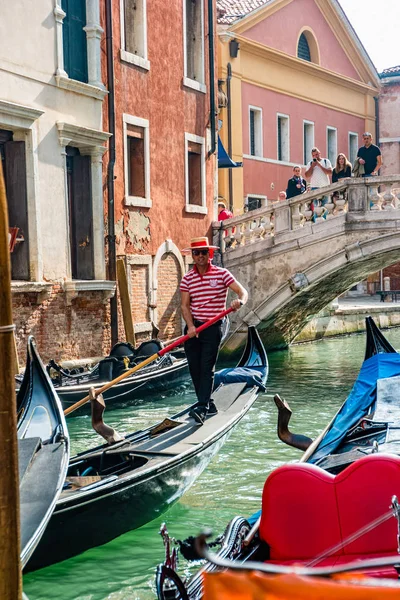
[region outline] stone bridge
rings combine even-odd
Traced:
[[[221,247],[221,261],[249,291],[249,303],[232,317],[230,334],[221,353],[232,355],[243,343],[247,324],[256,326],[267,348],[271,349],[287,346],[301,330],[309,319],[339,295],[369,275],[400,260],[400,175],[359,179],[348,179],[285,201],[264,205],[259,209],[220,223],[213,222],[214,244]],[[325,207],[320,206],[322,195],[327,199]]]

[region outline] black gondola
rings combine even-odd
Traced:
[[[213,399],[218,409],[218,413],[207,418],[203,426],[199,427],[188,414],[194,405],[152,427],[129,435],[124,440],[113,445],[103,445],[81,453],[71,459],[66,481],[69,487],[63,491],[46,531],[27,568],[32,570],[63,560],[80,553],[89,548],[103,544],[158,517],[182,496],[202,472],[236,426],[254,403],[267,377],[268,364],[266,354],[256,330],[250,326],[247,345],[238,367],[244,367],[254,375],[252,382],[242,381],[220,385],[213,394]],[[232,377],[233,368],[228,375]]]
[[[101,387],[124,372],[160,350],[162,346],[159,340],[150,340],[142,343],[136,350],[130,343],[122,342],[115,345],[111,351],[109,356],[103,359],[90,370],[74,369],[70,370],[64,369],[52,360],[47,367],[55,388],[65,410],[80,400],[89,393],[90,386]],[[137,399],[150,394],[156,394],[175,387],[187,379],[188,375],[188,365],[183,349],[179,349],[166,354],[134,374],[115,385],[104,393],[104,398],[108,405],[115,407],[128,404]],[[85,404],[79,410],[79,414],[90,412],[90,404]]]
[[[400,443],[398,436],[400,416],[400,356],[385,338],[369,316],[366,320],[367,339],[365,358],[351,393],[323,433],[308,448],[298,464],[279,467],[266,480],[273,481],[276,474],[282,474],[286,481],[267,493],[265,484],[263,499],[263,514],[272,508],[264,496],[269,494],[274,508],[268,526],[264,524],[264,539],[260,532],[260,510],[251,521],[239,516],[232,519],[220,540],[221,546],[218,556],[235,562],[254,560],[262,563],[273,558],[271,549],[266,542],[272,528],[276,528],[274,540],[286,539],[286,546],[292,548],[300,546],[297,562],[306,556],[306,547],[319,531],[323,533],[317,543],[323,549],[329,548],[328,534],[336,515],[330,518],[327,497],[319,489],[313,490],[313,481],[317,480],[331,488],[337,474],[339,482],[355,478],[356,482],[350,492],[339,517],[351,524],[361,519],[360,531],[370,531],[369,523],[386,511],[393,494],[400,496]],[[170,598],[185,600],[197,600],[202,597],[202,572],[215,570],[215,565],[208,563],[188,581],[183,581],[171,564],[171,555],[167,561],[157,567],[156,586],[159,600]],[[379,555],[378,547],[382,551],[382,539],[386,539],[392,553],[396,553],[396,523],[392,532],[378,530],[366,537],[366,547],[371,555]],[[193,559],[193,537],[188,545],[184,543],[181,550],[187,559]],[[343,518],[353,498],[356,506],[350,517]],[[164,531],[164,539],[170,541],[168,534]],[[281,554],[276,563],[281,563],[283,559]],[[364,475],[356,479],[360,470]],[[297,530],[303,527],[300,537]],[[290,433],[292,440],[297,436]],[[301,505],[305,514],[299,518],[302,513]]]
[[[64,484],[69,462],[69,443],[68,432],[60,402],[37,353],[33,338],[28,339],[27,364],[23,381],[17,397],[18,415],[18,438],[21,534],[21,565],[25,566],[35,549],[50,519]]]

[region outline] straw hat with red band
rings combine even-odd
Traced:
[[[215,250],[219,248],[218,246],[210,245],[209,241],[207,237],[200,237],[196,238],[192,238],[190,243],[190,247],[182,250],[183,253],[189,253],[193,250],[200,249],[204,249]]]

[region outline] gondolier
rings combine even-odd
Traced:
[[[238,282],[228,270],[211,264],[214,250],[218,247],[210,245],[207,237],[200,237],[191,239],[190,248],[184,249],[185,253],[191,252],[194,266],[183,278],[180,285],[182,315],[186,323],[185,331],[190,337],[184,346],[193,383],[198,401],[198,406],[193,409],[190,414],[198,424],[202,425],[207,415],[216,414],[217,410],[211,398],[214,376],[214,370],[222,335],[221,327],[223,321],[218,322],[196,335],[196,328],[217,315],[225,309],[228,288],[237,294],[237,298],[231,302],[231,308],[236,311],[247,302],[248,294],[244,287]]]

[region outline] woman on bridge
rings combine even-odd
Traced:
[[[352,166],[347,158],[344,153],[339,153],[337,157],[335,168],[333,169],[332,176],[332,183],[336,183],[340,179],[350,177],[352,176]]]

